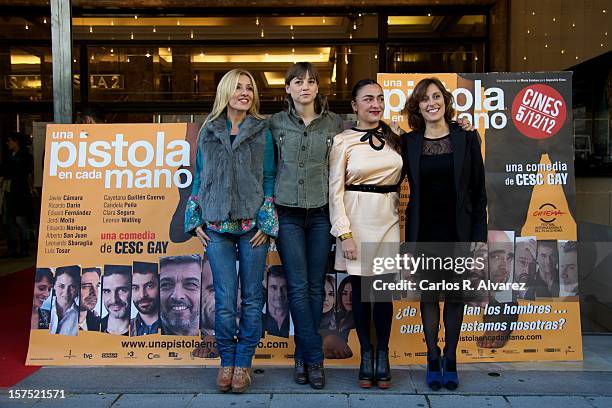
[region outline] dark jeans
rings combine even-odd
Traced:
[[[209,260],[213,276],[213,283],[215,291],[215,330],[217,346],[221,359],[221,366],[227,366],[250,367],[256,347],[260,340],[262,333],[262,310],[264,302],[263,280],[269,243],[253,248],[249,242],[256,232],[256,228],[242,235],[216,232],[207,228],[205,232],[211,238],[206,251]],[[239,327],[237,323],[237,305],[238,281],[240,279],[241,307]],[[236,260],[239,261],[238,273],[236,273]]]
[[[318,331],[322,315],[325,276],[333,237],[330,233],[331,225],[329,219],[329,212],[327,206],[312,209],[308,209],[277,206],[279,217],[279,232],[277,240],[277,246],[287,278],[288,296],[291,314],[293,318],[295,330],[295,360],[305,360],[308,364],[321,363],[324,359],[322,348],[322,338]]]

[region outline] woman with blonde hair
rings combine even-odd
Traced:
[[[259,114],[259,99],[255,80],[247,70],[233,69],[224,75],[219,83],[212,111],[200,130],[192,194],[187,205],[185,217],[185,230],[194,235],[201,241],[210,263],[215,293],[215,330],[217,347],[221,357],[221,366],[217,378],[218,389],[223,392],[231,390],[236,393],[244,392],[250,386],[252,357],[262,334],[263,280],[270,237],[275,237],[279,229],[273,201],[275,174],[274,148],[267,121]],[[239,283],[241,294],[240,316],[237,307]],[[239,261],[239,269],[236,275],[236,261]]]

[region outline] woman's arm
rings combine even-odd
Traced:
[[[187,202],[185,210],[184,227],[184,231],[189,234],[197,237],[206,248],[209,238],[204,232],[202,226],[205,222],[202,218],[202,212],[197,198],[203,193],[200,192],[202,168],[203,164],[203,156],[199,141],[202,136],[201,133],[198,138],[198,150],[196,156],[196,161],[192,185],[192,189],[191,194]]]
[[[335,135],[329,158],[329,205],[331,228],[331,234],[336,237],[351,232],[350,226],[350,222],[346,214],[344,204],[345,182],[345,178],[347,162],[347,146],[341,135]]]
[[[265,138],[263,180],[264,202],[260,208],[257,218],[257,227],[265,234],[276,238],[278,234],[278,219],[273,199],[276,175],[276,166],[273,137],[270,130],[266,130]]]
[[[485,171],[481,149],[480,137],[477,131],[467,132],[470,142],[470,152],[471,158],[470,162],[472,167],[470,173],[470,178],[468,190],[470,192],[472,205],[472,218],[471,241],[482,242],[487,242],[487,215],[486,210],[487,204],[487,200],[485,180]]]
[[[263,177],[263,188],[265,197],[273,197],[274,193],[275,182],[276,176],[276,164],[274,148],[274,143],[271,131],[268,129],[265,134],[264,162]]]
[[[198,202],[198,197],[200,193],[201,180],[202,158],[201,150],[199,147],[196,156],[196,162],[193,177],[191,194],[186,204],[184,230],[185,232],[195,236],[195,229],[204,223],[201,217],[201,209]]]

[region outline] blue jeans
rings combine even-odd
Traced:
[[[206,251],[209,260],[213,276],[213,282],[215,293],[215,331],[217,347],[221,357],[221,366],[251,367],[252,358],[262,335],[262,310],[264,302],[264,294],[263,281],[269,242],[254,249],[248,241],[256,234],[256,228],[242,235],[216,232],[207,228],[205,232],[211,238]],[[237,323],[237,305],[238,281],[240,279],[241,308],[239,327]],[[238,273],[236,273],[236,260],[239,261]]]
[[[305,360],[308,364],[321,363],[324,359],[322,348],[322,338],[318,331],[319,325],[321,320],[324,296],[324,284],[330,250],[333,239],[330,230],[329,212],[327,206],[312,209],[308,209],[277,206],[279,217],[279,233],[276,243],[287,278],[288,298],[295,329],[295,360]]]

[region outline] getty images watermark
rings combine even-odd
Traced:
[[[498,302],[511,302],[521,299],[533,300],[544,297],[572,297],[578,294],[577,256],[576,241],[537,241],[532,237],[518,237],[504,233],[499,235],[503,238],[485,243],[458,242],[442,243],[421,242],[408,244],[388,243],[362,243],[360,258],[362,275],[366,277],[368,291],[363,291],[361,300],[370,301],[443,299],[474,303],[486,303],[494,300]]]

